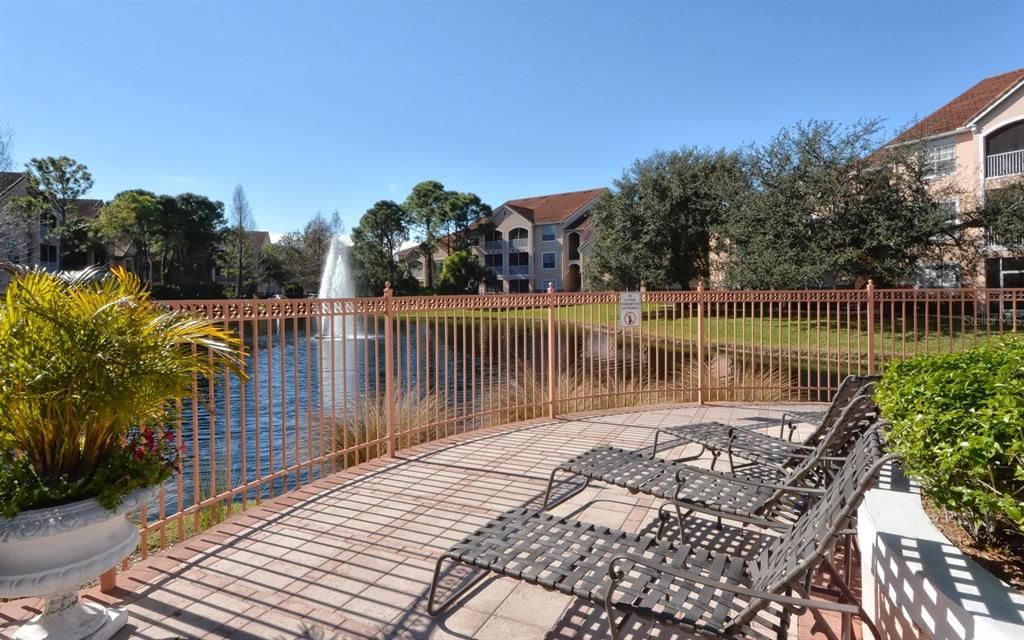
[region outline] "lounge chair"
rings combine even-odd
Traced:
[[[829,558],[838,537],[849,532],[851,517],[881,467],[891,457],[882,454],[878,427],[873,427],[861,438],[827,490],[793,525],[760,552],[749,557],[731,555],[654,536],[631,533],[524,508],[504,513],[439,556],[428,598],[428,612],[434,616],[489,574],[511,577],[583,599],[606,610],[611,639],[618,640],[630,616],[679,626],[711,638],[787,638],[791,615],[809,609],[829,639],[837,639],[821,615],[822,610],[840,613],[844,638],[852,631],[852,615],[863,618],[877,639],[878,633]],[[447,559],[485,572],[457,590],[443,602],[434,603],[442,567]],[[808,585],[812,573],[822,564],[831,571],[845,603],[810,600]]]
[[[585,483],[559,500],[563,500],[583,490],[592,479],[624,488],[631,492],[647,494],[670,501],[677,506],[680,519],[693,511],[744,522],[763,524],[766,519],[790,522],[806,507],[807,502],[827,484],[855,441],[877,418],[877,408],[869,397],[859,396],[843,410],[833,429],[827,431],[814,449],[791,469],[768,465],[745,469],[742,475],[698,468],[687,463],[688,459],[669,461],[651,457],[641,452],[607,446],[597,447],[563,462],[551,472],[543,506],[549,507],[556,476],[561,473],[583,476]]]
[[[741,426],[712,422],[658,429],[650,456],[655,457],[658,451],[660,435],[665,433],[685,442],[701,445],[701,451],[686,460],[696,459],[708,451],[712,457],[711,468],[714,469],[720,456],[727,453],[731,472],[739,470],[734,459],[738,456],[748,462],[793,466],[801,459],[810,454],[826,433],[834,427],[842,412],[858,396],[870,396],[880,376],[848,376],[841,383],[829,407],[820,417],[815,429],[803,442],[797,443],[791,441],[798,420],[805,421],[814,420],[810,415],[797,412],[783,413],[779,437],[774,437],[752,427]],[[783,434],[788,426],[789,431],[788,438]]]

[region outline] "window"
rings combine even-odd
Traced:
[[[57,254],[59,248],[55,245],[45,243],[40,245],[40,262],[56,263],[58,260]]]
[[[546,252],[542,254],[542,269],[547,270],[551,270],[555,269],[556,261],[554,252]]]
[[[531,291],[530,280],[510,280],[509,283],[509,293],[528,293]]]
[[[11,262],[16,263],[20,262],[20,252],[16,240],[10,237],[5,244],[5,254],[7,259]]]
[[[503,254],[486,254],[484,257],[484,265],[487,267],[496,269],[500,270],[503,265]]]
[[[960,286],[960,268],[959,264],[950,262],[934,262],[936,263],[924,264],[919,268],[915,283],[918,287],[925,288],[955,288]]]
[[[928,147],[924,153],[924,173],[925,177],[934,178],[956,174],[956,156],[954,144],[944,144]]]
[[[546,225],[542,227],[542,241],[548,242],[551,241],[555,241],[556,237],[555,226],[553,225]]]
[[[943,241],[958,237],[958,228],[960,223],[959,216],[959,201],[955,199],[936,202],[936,209],[944,216],[943,228],[943,232],[933,237],[933,241]]]
[[[480,240],[479,236],[477,235],[473,235],[468,238],[468,244],[471,246],[479,246]]]

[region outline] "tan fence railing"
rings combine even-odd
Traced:
[[[868,289],[815,291],[683,291],[643,293],[639,328],[620,329],[617,293],[558,293],[482,296],[383,297],[333,300],[175,301],[166,306],[223,322],[237,332],[247,347],[248,381],[226,374],[218,379],[196,380],[196,398],[178,409],[176,430],[182,468],[141,515],[142,555],[181,540],[238,511],[336,471],[421,443],[468,431],[534,418],[665,403],[735,401],[825,401],[844,375],[881,371],[889,359],[968,348],[999,336],[1024,330],[1024,289],[878,290]]]

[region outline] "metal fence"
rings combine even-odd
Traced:
[[[669,403],[737,401],[826,401],[844,375],[880,372],[891,359],[960,350],[1024,329],[1024,289],[877,290],[871,285],[861,290],[797,291],[683,291],[643,293],[641,327],[620,329],[617,293],[558,293],[484,296],[393,297],[327,300],[205,301],[167,302],[167,307],[219,321],[236,331],[246,345],[248,380],[229,374],[195,381],[195,397],[178,408],[175,427],[181,468],[140,515],[142,556],[193,535],[227,516],[336,471],[421,443],[460,433],[528,419]]]

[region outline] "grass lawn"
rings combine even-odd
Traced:
[[[781,315],[778,310],[770,312],[766,304],[764,315],[743,317],[742,308],[728,307],[729,316],[706,316],[704,320],[704,344],[744,348],[750,351],[791,351],[812,357],[818,354],[866,354],[868,349],[867,317],[833,311],[829,316],[822,305],[820,316],[802,317],[783,308]],[[943,317],[940,323],[934,316],[899,318],[890,315],[877,319],[874,329],[874,348],[876,357],[907,357],[920,353],[938,353],[964,350],[1004,335],[1009,329],[971,326],[958,318]],[[682,343],[697,342],[698,317],[681,314],[678,307],[654,303],[643,304],[644,318],[642,327],[635,331],[637,336]],[[541,307],[487,310],[444,310],[402,313],[399,318],[469,319],[477,323],[503,321],[547,321],[549,309]],[[608,331],[618,328],[618,304],[582,304],[555,308],[555,318],[562,327],[593,327]]]

